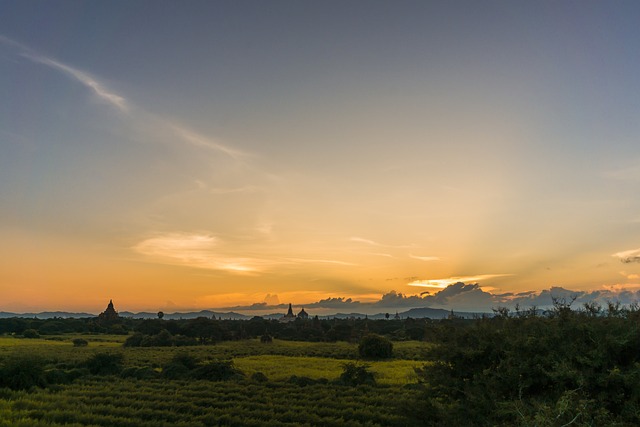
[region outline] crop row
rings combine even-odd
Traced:
[[[350,426],[402,425],[407,423],[400,414],[405,401],[409,400],[411,390],[397,387],[347,387],[331,384],[313,384],[304,387],[286,382],[257,384],[248,381],[232,382],[137,380],[125,380],[107,376],[104,380],[94,379],[63,386],[55,394],[40,389],[32,393],[10,392],[1,399],[0,425],[15,425],[26,420],[53,425],[112,426],[152,426],[163,425],[186,426],[220,425],[329,426],[333,425]]]

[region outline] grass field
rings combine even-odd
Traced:
[[[91,375],[78,378],[69,383],[26,391],[0,389],[0,426],[195,426],[224,425],[250,426],[272,425],[289,426],[308,425],[321,426],[407,425],[405,403],[410,401],[413,391],[407,386],[417,382],[414,368],[425,364],[419,360],[429,344],[418,342],[394,342],[394,358],[387,361],[358,361],[357,345],[343,342],[331,343],[312,343],[275,340],[267,345],[255,340],[225,342],[211,346],[130,348],[121,346],[127,336],[118,335],[72,336],[59,335],[36,339],[0,337],[0,362],[14,356],[37,355],[45,361],[47,371],[78,367],[95,353],[118,353],[124,356],[124,368],[149,368],[158,373],[177,354],[188,354],[202,361],[232,360],[236,368],[244,373],[244,379],[230,381],[170,380],[161,378],[135,379],[116,376],[103,377]],[[365,363],[375,376],[376,384],[351,387],[336,382],[348,362]],[[74,347],[72,340],[80,336],[90,343],[85,347]],[[302,384],[289,381],[292,376],[303,377],[315,382]],[[267,382],[252,381],[252,375],[257,372],[265,374]]]
[[[314,357],[261,355],[263,356],[251,356],[236,358],[234,360],[236,366],[248,375],[258,372],[265,374],[270,380],[279,381],[287,380],[292,375],[308,377],[314,379],[325,378],[331,380],[337,379],[340,375],[344,364],[351,361],[347,359],[337,359]],[[365,362],[375,374],[377,383],[388,385],[404,385],[417,382],[414,368],[422,366],[424,363],[416,361],[398,360],[382,361]]]

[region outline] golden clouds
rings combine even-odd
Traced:
[[[174,233],[170,233],[146,239],[135,245],[133,250],[152,259],[157,262],[198,268],[227,271],[233,273],[242,273],[253,274],[261,272],[277,263],[273,261],[256,258],[232,256],[224,253],[224,242],[219,238],[206,234]]]

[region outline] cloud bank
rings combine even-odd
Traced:
[[[383,294],[378,301],[370,302],[362,302],[352,298],[340,297],[332,297],[306,304],[297,304],[313,314],[314,310],[321,314],[342,312],[347,313],[378,314],[382,312],[405,311],[412,308],[428,307],[433,308],[452,309],[457,311],[484,312],[491,313],[493,308],[504,307],[512,309],[518,308],[524,310],[531,308],[546,309],[553,306],[553,298],[568,301],[575,299],[572,309],[581,309],[585,303],[597,303],[605,306],[609,302],[619,302],[624,305],[640,302],[640,287],[630,288],[614,288],[591,291],[575,291],[561,287],[553,287],[540,291],[530,291],[515,293],[493,293],[483,290],[479,284],[458,282],[450,285],[432,295],[408,295],[393,291]],[[260,312],[264,314],[270,310],[276,312],[289,306],[285,303],[271,304],[263,302],[247,306],[228,307],[224,309],[248,312]],[[275,295],[269,295],[270,299]]]

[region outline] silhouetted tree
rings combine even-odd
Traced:
[[[361,357],[374,359],[391,358],[393,351],[393,345],[390,340],[382,336],[375,334],[367,334],[360,342],[358,348],[359,353]]]
[[[24,338],[34,339],[40,337],[39,333],[36,330],[32,329],[25,329],[22,334]]]

